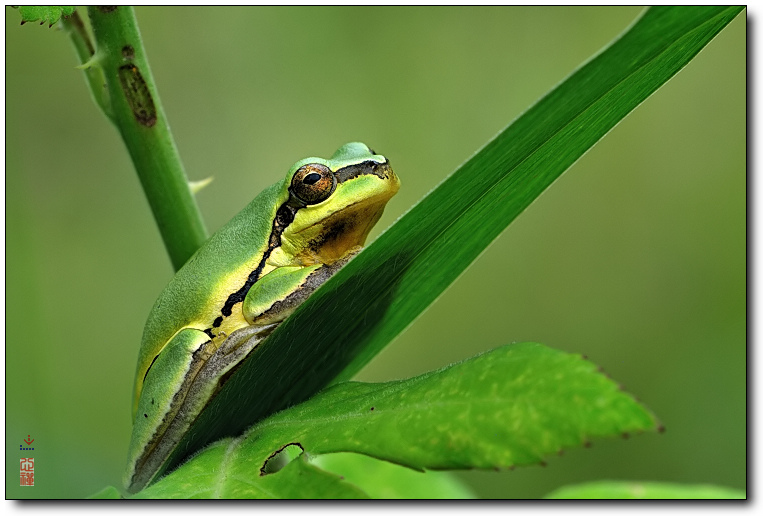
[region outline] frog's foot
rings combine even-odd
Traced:
[[[271,333],[278,325],[278,323],[256,326],[248,326],[238,329],[231,333],[219,347],[216,354],[221,354],[225,356],[224,360],[230,360],[239,361],[250,352]]]

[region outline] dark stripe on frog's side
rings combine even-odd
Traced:
[[[211,328],[207,328],[203,331],[212,338],[214,329],[220,327],[225,317],[231,316],[233,307],[244,300],[249,290],[259,278],[267,260],[274,249],[281,245],[281,234],[295,218],[297,212],[302,206],[290,196],[289,200],[283,203],[277,211],[269,239],[268,247],[264,252],[261,260],[257,267],[249,274],[246,281],[242,287],[230,295],[221,309],[221,315],[214,320]],[[334,173],[338,184],[366,174],[372,174],[384,179],[389,178],[389,162],[379,163],[373,160],[369,160],[364,162],[342,168]]]
[[[159,356],[159,354],[157,354],[153,359],[151,363],[147,369],[145,375],[144,373],[143,382],[145,383],[146,378],[149,372],[158,358]]]
[[[274,249],[282,244],[280,238],[282,233],[294,219],[294,217],[299,207],[290,205],[291,199],[280,206],[273,221],[273,227],[269,238],[268,247],[264,252],[261,260],[257,267],[249,274],[245,283],[240,289],[230,295],[221,309],[221,315],[216,318],[212,328],[208,328],[203,331],[213,338],[213,329],[218,327],[222,324],[224,317],[231,316],[233,306],[243,301],[249,290],[259,278],[267,260]]]

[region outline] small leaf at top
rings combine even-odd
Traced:
[[[35,22],[39,21],[43,24],[47,23],[50,27],[57,22],[62,16],[67,17],[74,13],[76,7],[72,6],[19,6],[18,9],[22,19],[22,24],[29,22]]]

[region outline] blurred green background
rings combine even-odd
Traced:
[[[505,472],[463,472],[458,475],[483,497],[538,497],[562,485],[598,479],[650,480],[716,484],[744,489],[746,476],[746,25],[740,15],[685,68],[619,125],[532,205],[431,308],[359,375],[370,381],[409,377],[506,343],[529,340],[588,356],[660,416],[667,432],[604,441],[548,459],[548,465]],[[155,79],[190,179],[216,177],[198,198],[209,231],[219,228],[265,186],[279,180],[294,161],[310,155],[327,156],[346,141],[362,140],[389,158],[404,183],[371,237],[392,222],[504,126],[627,27],[642,10],[636,7],[343,8],[339,7],[213,8],[137,7],[136,12]],[[6,6],[6,497],[85,497],[108,484],[119,485],[129,437],[131,384],[144,320],[172,270],[119,134],[92,103],[69,40],[61,31],[33,24],[19,26],[19,13]],[[27,434],[35,438],[36,487],[18,487],[18,448]]]

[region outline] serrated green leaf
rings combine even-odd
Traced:
[[[75,11],[76,7],[72,6],[19,6],[18,9],[22,19],[22,24],[29,22],[37,22],[46,23],[51,26],[57,22],[63,16],[69,16]]]
[[[382,383],[346,382],[327,389],[306,402],[279,413],[256,425],[245,435],[259,447],[272,440],[261,452],[264,458],[288,443],[298,443],[309,453],[319,454],[346,451],[362,453],[417,469],[501,468],[538,463],[547,455],[571,447],[581,446],[591,438],[654,429],[659,425],[651,414],[589,361],[532,342],[504,346],[443,369],[405,380]]]
[[[655,429],[658,423],[649,412],[586,359],[532,343],[504,346],[454,365],[410,379],[376,384],[348,382],[330,387],[304,403],[274,415],[251,428],[242,438],[224,440],[208,449],[147,490],[140,496],[156,496],[157,492],[183,497],[258,496],[276,491],[262,487],[264,481],[286,489],[288,482],[283,474],[296,460],[277,473],[261,476],[261,471],[270,457],[288,445],[297,445],[310,455],[348,451],[367,455],[419,470],[428,469],[504,468],[541,462],[544,456],[587,443],[592,438]],[[310,498],[322,497],[324,493],[299,480],[300,495]]]
[[[650,482],[626,482],[601,481],[563,487],[552,492],[545,498],[556,499],[746,499],[746,493],[740,490],[711,485],[690,485],[670,483]]]
[[[629,30],[598,55],[575,72],[484,147],[323,286],[270,336],[264,345],[254,351],[197,420],[168,462],[171,467],[202,446],[226,435],[236,435],[272,412],[302,401],[331,382],[351,377],[434,301],[492,241],[511,222],[559,176],[624,117],[689,62],[743,7],[739,6],[703,7],[651,7]],[[326,319],[325,314],[341,314],[341,324]]]

